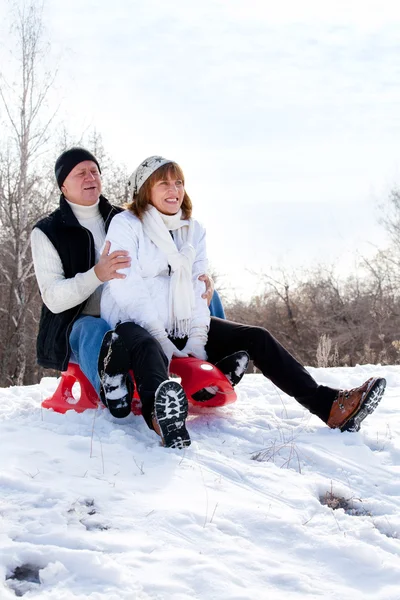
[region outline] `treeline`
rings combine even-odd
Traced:
[[[356,273],[344,279],[337,278],[333,270],[320,269],[299,279],[276,273],[262,276],[265,285],[263,293],[254,297],[248,302],[237,300],[229,303],[226,307],[227,318],[266,328],[304,364],[311,366],[350,366],[369,363],[400,364],[400,249],[394,241],[389,250],[378,252],[373,260],[361,260]],[[394,203],[398,203],[399,197],[398,192],[393,192],[389,201],[392,208]]]

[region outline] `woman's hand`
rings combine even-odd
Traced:
[[[182,357],[187,357],[188,355],[185,350],[181,351],[177,349],[177,348],[170,339],[167,337],[158,340],[162,348],[162,349],[168,360],[168,364],[170,363],[173,356],[181,358]]]
[[[200,340],[196,338],[189,338],[183,350],[187,355],[190,355],[201,360],[207,360],[207,355],[204,344]]]
[[[206,285],[206,289],[204,293],[202,294],[202,298],[206,299],[207,301],[208,306],[210,305],[211,301],[214,291],[214,282],[212,278],[208,275],[207,274],[203,274],[198,277],[199,281],[204,281]]]

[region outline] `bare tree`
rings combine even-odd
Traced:
[[[254,297],[248,302],[236,301],[226,307],[228,318],[254,325],[266,327],[303,363],[313,366],[327,366],[354,365],[358,363],[376,363],[391,364],[398,363],[400,358],[400,297],[399,288],[392,276],[392,269],[388,268],[379,252],[375,258],[368,261],[364,259],[356,274],[343,278],[337,277],[333,268],[323,268],[291,278],[287,274],[281,279],[277,276],[266,275],[264,293]]]
[[[7,77],[3,69],[0,70],[0,98],[3,111],[1,115],[4,123],[4,133],[2,137],[0,151],[0,217],[1,233],[0,246],[2,267],[0,277],[2,303],[1,336],[2,344],[0,349],[1,357],[0,381],[23,385],[27,366],[26,344],[32,342],[29,325],[33,300],[37,292],[33,276],[33,267],[30,252],[30,231],[33,224],[48,209],[52,191],[43,155],[47,148],[50,128],[54,115],[48,115],[46,101],[54,79],[53,75],[41,73],[46,48],[43,42],[42,7],[36,2],[32,1],[13,10],[13,35],[15,39],[16,55],[10,57],[12,72],[18,74],[18,78]]]
[[[129,201],[129,196],[128,175],[125,164],[117,164],[109,155],[105,150],[101,134],[96,129],[91,131],[83,139],[84,144],[96,157],[101,167],[102,175],[102,182],[103,192],[107,199],[114,204],[121,205]]]
[[[382,214],[380,221],[388,233],[393,244],[395,244],[399,250],[400,248],[400,188],[394,187],[389,194],[387,200],[380,206]]]

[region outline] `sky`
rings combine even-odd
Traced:
[[[267,272],[276,267],[297,271],[323,263],[333,264],[344,274],[354,268],[356,255],[370,255],[388,240],[379,222],[380,204],[400,181],[400,6],[391,1],[311,1],[205,0],[201,2],[149,0],[50,1],[44,7],[45,36],[51,44],[47,62],[59,71],[50,98],[55,107],[60,102],[59,118],[77,140],[86,128],[95,128],[102,135],[105,148],[115,161],[124,163],[130,173],[148,155],[160,154],[177,161],[185,171],[186,187],[194,203],[194,215],[207,226],[209,258],[214,271],[220,274],[226,287],[242,297],[256,290],[257,278],[248,272]],[[8,2],[0,0],[0,18],[7,13]],[[8,31],[2,17],[2,32]]]
[[[357,386],[370,376],[385,376],[388,386],[379,407],[364,422],[359,433],[333,431],[258,374],[245,375],[237,388],[237,402],[218,409],[193,407],[187,422],[193,444],[184,451],[162,448],[155,433],[149,430],[141,417],[132,415],[117,421],[104,409],[60,414],[41,408],[41,400],[54,393],[58,380],[44,377],[39,385],[0,389],[0,490],[0,599],[11,600],[17,596],[37,600],[398,600],[400,576],[400,420],[399,405],[400,366],[363,365],[352,368],[309,369],[321,384],[345,388]]]

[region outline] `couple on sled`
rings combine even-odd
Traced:
[[[59,208],[36,224],[32,232],[31,241],[35,271],[43,302],[37,342],[38,361],[43,367],[65,370],[71,357],[77,362],[114,417],[125,417],[130,413],[133,385],[129,372],[133,371],[145,421],[160,437],[164,446],[182,448],[190,445],[190,436],[186,426],[188,403],[184,390],[176,380],[169,379],[169,368],[172,357],[192,356],[215,364],[235,386],[246,371],[249,360],[273,383],[332,428],[357,432],[363,419],[376,408],[384,392],[385,379],[371,378],[359,387],[349,390],[340,390],[318,384],[301,364],[264,328],[232,322],[225,319],[219,298],[207,273],[206,233],[203,226],[192,217],[192,202],[186,190],[183,171],[177,163],[160,156],[152,156],[143,161],[132,174],[129,181],[130,200],[124,209],[111,205],[102,194],[101,169],[96,157],[83,148],[71,148],[60,155],[55,164],[55,176],[61,192]],[[200,402],[211,399],[216,390],[206,388],[198,391],[195,399]]]

